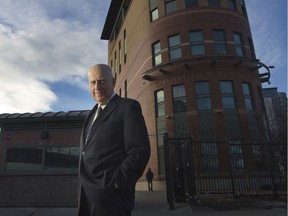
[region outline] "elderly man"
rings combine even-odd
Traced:
[[[90,68],[88,75],[90,90],[93,97],[97,102],[85,121],[80,142],[81,150],[79,176],[79,195],[78,216],[130,216],[134,206],[135,192],[135,185],[137,181],[141,176],[146,166],[150,156],[150,145],[146,127],[140,105],[136,100],[122,98],[113,92],[115,84],[112,74],[111,69],[108,65],[99,64]]]

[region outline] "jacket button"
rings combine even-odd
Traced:
[[[85,155],[85,151],[84,152],[83,150],[82,155]]]

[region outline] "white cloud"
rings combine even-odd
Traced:
[[[1,84],[0,93],[0,113],[7,112],[26,112],[47,111],[51,110],[53,105],[57,100],[58,94],[49,88],[48,83],[63,81],[75,85],[75,88],[86,88],[86,77],[88,68],[92,65],[98,62],[106,62],[107,54],[107,42],[99,39],[103,25],[97,17],[97,11],[103,10],[98,0],[86,0],[82,1],[74,0],[55,0],[47,1],[41,0],[37,1],[29,0],[0,0],[0,6],[1,10],[0,19],[0,80]],[[107,13],[106,9],[101,13]]]

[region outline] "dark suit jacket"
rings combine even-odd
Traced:
[[[94,203],[103,200],[110,195],[115,192],[115,181],[119,188],[119,190],[134,201],[135,191],[135,185],[137,181],[141,176],[146,166],[150,156],[150,145],[146,127],[140,105],[137,101],[130,99],[125,99],[120,97],[116,94],[110,101],[100,115],[95,121],[91,129],[86,142],[82,132],[80,149],[81,149],[79,177],[80,189],[80,206],[81,204],[81,197],[84,191],[89,202]],[[96,105],[87,117],[84,124],[83,131],[91,118],[93,118],[98,105]]]

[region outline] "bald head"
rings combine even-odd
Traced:
[[[88,75],[90,90],[93,98],[101,105],[105,105],[108,101],[114,92],[114,88],[115,84],[112,73],[111,69],[108,65],[104,64],[96,64],[90,68]]]

